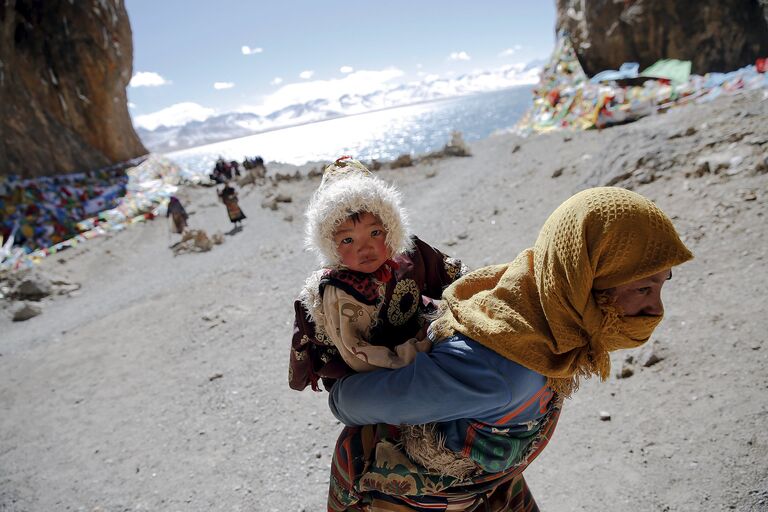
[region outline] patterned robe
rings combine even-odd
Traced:
[[[314,390],[319,391],[318,381],[322,380],[325,388],[329,390],[334,381],[352,372],[342,358],[326,332],[314,322],[312,312],[321,302],[324,288],[330,285],[345,291],[363,304],[375,305],[378,311],[375,325],[371,329],[369,342],[374,345],[385,346],[391,349],[408,339],[416,337],[424,324],[425,307],[423,297],[439,300],[444,288],[462,274],[464,268],[460,261],[449,257],[414,236],[414,249],[393,258],[398,267],[388,282],[382,282],[372,275],[343,269],[324,269],[313,275],[294,306],[295,318],[289,368],[289,384],[292,389],[302,390],[309,386]]]

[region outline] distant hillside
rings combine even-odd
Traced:
[[[435,79],[398,85],[366,94],[345,94],[337,98],[318,98],[299,104],[288,105],[265,115],[249,112],[231,112],[212,116],[202,121],[192,121],[179,126],[161,126],[151,130],[138,126],[136,132],[146,146],[156,152],[168,152],[250,135],[268,130],[378,110],[457,96],[491,91],[519,85],[537,83],[542,61],[538,61],[510,66],[494,71],[480,71],[449,79]]]

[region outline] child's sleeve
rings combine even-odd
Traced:
[[[371,327],[375,321],[376,306],[362,304],[347,293],[333,286],[326,286],[323,296],[323,307],[325,318],[325,329],[344,360],[356,372],[365,372],[383,368],[400,368],[413,362],[418,352],[429,351],[430,341],[410,339],[391,350],[383,346],[371,345],[368,341]]]
[[[440,299],[443,290],[461,276],[468,272],[467,267],[460,260],[451,257],[445,254],[415,236],[413,238],[415,248],[418,252],[424,266],[424,274],[425,284],[422,294],[433,299]]]

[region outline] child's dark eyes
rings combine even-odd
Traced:
[[[637,292],[643,295],[647,295],[651,290],[651,288],[649,287],[642,287],[637,289]]]
[[[381,235],[382,234],[382,230],[376,229],[371,232],[371,236],[376,237]]]
[[[352,239],[351,237],[347,237],[347,238],[342,239],[340,243],[343,244],[350,244],[352,243]]]

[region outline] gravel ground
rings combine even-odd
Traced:
[[[23,322],[10,321],[19,301],[0,299],[0,511],[324,511],[331,449],[341,427],[328,410],[325,394],[290,391],[286,382],[294,296],[315,262],[302,248],[302,211],[318,179],[304,179],[242,189],[240,203],[248,217],[241,232],[234,233],[212,188],[186,188],[181,193],[192,227],[225,234],[225,242],[208,252],[174,255],[165,218],[86,243],[47,259],[34,273],[56,281],[60,292],[38,302],[43,314]],[[472,144],[472,157],[443,159],[378,174],[402,188],[416,234],[473,267],[508,261],[533,242],[548,213],[573,193],[588,186],[610,184],[629,187],[655,200],[672,218],[697,259],[680,267],[665,288],[666,318],[654,336],[654,351],[664,359],[650,367],[626,361],[631,352],[613,355],[614,373],[627,364],[635,373],[629,377],[587,382],[565,406],[555,438],[525,473],[542,511],[633,511],[768,510],[768,318],[765,314],[768,178],[768,95],[761,91],[682,108],[604,131],[547,134],[525,139],[507,133]],[[278,192],[291,199],[274,210],[261,207],[264,197]],[[19,280],[17,275],[3,277],[6,287]]]

